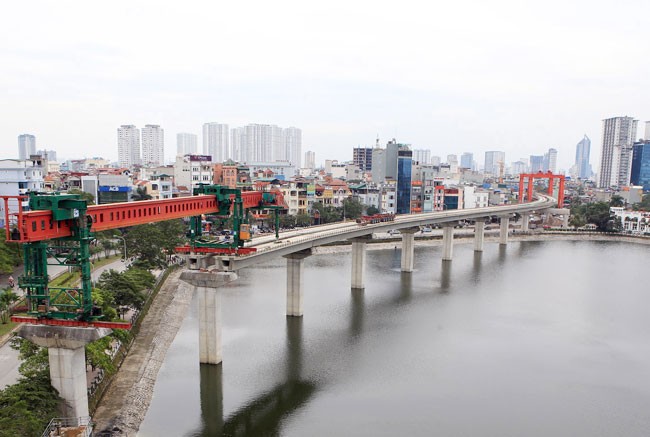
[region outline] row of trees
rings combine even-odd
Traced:
[[[621,206],[622,197],[618,196],[612,196],[611,202],[598,202],[586,204],[579,204],[571,206],[571,215],[569,224],[576,228],[584,226],[589,223],[596,225],[597,229],[602,232],[617,232],[621,230],[621,225],[610,212],[610,207]]]

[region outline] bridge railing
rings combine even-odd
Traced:
[[[410,216],[400,216],[396,217],[395,222],[385,222],[365,225],[362,229],[355,222],[351,222],[349,226],[345,226],[335,229],[322,231],[317,234],[299,235],[286,237],[287,239],[283,241],[271,243],[264,243],[269,246],[259,247],[257,251],[249,256],[275,251],[286,247],[308,242],[319,240],[338,235],[347,234],[352,230],[361,229],[365,231],[376,229],[385,228],[392,223],[403,225],[406,223],[417,222],[428,219],[435,220],[446,219],[444,218],[456,219],[460,212],[465,212],[465,215],[472,215],[478,213],[488,215],[513,213],[518,211],[520,206],[525,204],[515,204],[501,207],[490,207],[473,210],[455,210],[427,213]],[[536,203],[540,206],[545,206],[550,201],[545,196]],[[373,232],[366,232],[370,234]]]

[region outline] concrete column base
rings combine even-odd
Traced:
[[[238,278],[235,272],[219,272],[213,271],[209,272],[185,271],[181,274],[181,279],[194,287],[195,292],[198,294],[199,316],[199,362],[202,364],[218,364],[222,362],[222,348],[221,329],[222,325],[221,316],[221,296],[218,288]]]
[[[453,236],[454,230],[453,225],[445,224],[443,227],[443,248],[442,261],[451,261],[453,256]]]
[[[365,289],[365,284],[364,280],[365,272],[365,267],[366,245],[367,237],[353,238],[352,241],[351,279],[351,289]]]
[[[204,287],[197,287],[199,315],[199,362],[203,364],[218,364],[222,362],[221,315],[221,294],[215,289]]]
[[[286,311],[286,315],[292,317],[299,317],[303,316],[303,274],[304,259],[312,254],[311,249],[306,250],[283,256],[287,259],[287,290]]]
[[[63,412],[63,417],[89,417],[87,389],[85,351],[85,345],[110,334],[112,330],[105,328],[85,328],[39,325],[27,325],[22,326],[18,331],[18,335],[42,347],[48,348],[51,383],[64,401]]]
[[[499,243],[502,245],[507,245],[508,243],[509,221],[509,217],[501,217],[500,220],[500,239]]]
[[[484,235],[485,223],[483,220],[475,221],[474,252],[482,252],[484,243]]]
[[[523,232],[527,232],[529,231],[529,227],[530,215],[529,213],[522,213],[522,220],[521,231]]]
[[[415,241],[414,237],[415,233],[419,231],[419,228],[409,229],[401,229],[402,246],[401,253],[401,271],[408,273],[413,272],[414,268],[414,251]]]

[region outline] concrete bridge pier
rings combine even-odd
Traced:
[[[483,252],[485,222],[482,220],[477,220],[474,225],[475,229],[474,242],[474,252]]]
[[[522,220],[521,231],[524,232],[528,232],[529,230],[530,213],[526,212],[523,212],[521,216]]]
[[[365,236],[351,239],[352,244],[351,279],[351,289],[365,289],[365,282],[364,284],[365,269],[366,243],[371,237]]]
[[[445,223],[447,224],[443,224],[443,248],[442,261],[451,261],[453,256],[453,240],[454,228],[453,224]]]
[[[502,245],[507,245],[508,243],[509,220],[509,216],[502,216],[500,219],[500,238],[499,243]]]
[[[199,362],[202,364],[218,364],[222,362],[222,347],[221,330],[222,326],[221,309],[221,296],[219,290],[223,285],[236,279],[237,275],[233,272],[219,272],[213,271],[209,272],[185,271],[181,275],[181,279],[193,286],[195,291],[198,295],[199,321]]]
[[[85,345],[109,335],[113,330],[106,328],[86,328],[25,324],[18,331],[19,336],[26,339],[39,346],[48,348],[49,363],[51,383],[64,401],[63,417],[89,417],[86,372]]]
[[[311,248],[283,256],[287,259],[287,296],[286,315],[293,317],[301,317],[303,314],[303,269],[304,259],[312,254]]]
[[[401,229],[400,231],[402,240],[401,259],[401,271],[409,273],[413,272],[414,266],[414,253],[415,241],[414,237],[415,233],[419,232],[419,228],[408,228],[406,229]]]

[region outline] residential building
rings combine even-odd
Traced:
[[[30,156],[36,154],[36,140],[34,135],[28,134],[22,134],[18,136],[18,156],[19,160],[26,160],[30,159]]]
[[[118,139],[118,163],[120,167],[132,168],[135,165],[141,165],[140,142],[140,132],[135,125],[123,125],[117,129]]]
[[[142,164],[146,166],[158,166],[164,164],[164,130],[158,125],[147,124],[142,130]]]
[[[223,185],[232,188],[237,188],[238,172],[238,167],[233,161],[229,161],[223,164],[219,163],[214,165],[213,172],[214,183],[219,185]]]
[[[203,123],[203,156],[211,156],[214,163],[219,163],[232,158],[231,150],[229,142],[230,138],[229,133],[229,125],[215,122]]]
[[[431,150],[427,149],[415,149],[411,152],[413,152],[413,161],[424,165],[429,164],[431,161]]]
[[[301,129],[294,127],[289,127],[282,130],[283,141],[284,143],[285,155],[274,156],[275,160],[287,160],[296,168],[302,168],[302,133]]]
[[[474,165],[473,154],[468,152],[466,152],[461,155],[460,166],[462,168],[464,168],[472,170],[474,169]]]
[[[174,179],[176,187],[184,187],[190,191],[194,187],[201,183],[208,184],[212,184],[214,179],[213,172],[212,156],[206,155],[185,155],[183,156],[177,156],[174,166]]]
[[[306,153],[305,151],[305,160],[304,167],[312,170],[316,168],[315,161],[315,152],[311,151],[307,151]]]
[[[503,176],[503,170],[505,163],[505,152],[499,151],[486,151],[485,154],[485,159],[484,172],[489,175],[496,176]]]
[[[368,172],[372,171],[372,154],[374,149],[370,147],[357,147],[353,149],[353,164],[359,168],[363,172]]]
[[[44,149],[46,150],[39,150],[35,153],[40,156],[44,159],[51,162],[56,162],[57,158],[56,151],[52,150],[48,150]]]
[[[42,158],[37,155],[31,155],[30,159],[22,160],[10,159],[0,160],[0,195],[5,196],[13,196],[24,195],[31,191],[37,192],[44,190],[44,172]],[[4,202],[0,202],[0,227],[5,227],[5,207]],[[14,213],[18,212],[18,203],[9,202],[9,213]],[[23,210],[28,210],[28,201],[23,201],[22,206]]]
[[[633,144],[636,138],[636,132],[638,120],[628,116],[623,117],[615,117],[603,120],[602,131],[602,139],[601,158],[599,174],[598,187],[605,188],[616,186],[620,187],[629,184],[632,161],[632,150]]]
[[[197,142],[198,138],[196,134],[188,133],[177,133],[177,151],[176,156],[182,156],[188,154],[197,154]]]
[[[376,184],[382,184],[386,178],[386,149],[380,148],[374,148],[372,151],[372,165],[371,169],[372,177],[372,182]]]
[[[576,172],[577,176],[581,179],[586,179],[590,178],[592,173],[590,163],[590,150],[591,142],[585,133],[582,140],[579,141],[576,146],[576,153],[575,160]]]
[[[533,173],[543,172],[545,171],[544,164],[544,156],[542,155],[530,155],[530,172]]]

